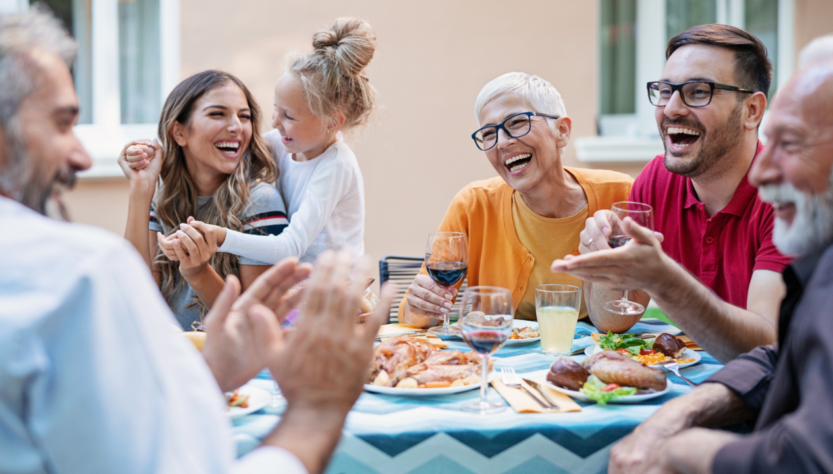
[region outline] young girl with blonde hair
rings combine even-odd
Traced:
[[[311,53],[291,59],[286,72],[277,82],[274,95],[273,130],[264,135],[281,172],[278,184],[287,206],[290,222],[283,234],[266,236],[247,235],[236,230],[192,222],[193,226],[204,233],[213,232],[220,246],[217,250],[274,264],[287,256],[297,256],[301,262],[313,262],[318,254],[326,249],[347,248],[358,256],[364,254],[364,201],[363,178],[354,154],[341,138],[340,132],[365,123],[375,106],[376,93],[364,71],[375,51],[375,38],[369,25],[360,19],[341,18],[328,30],[316,33],[313,38],[314,49]],[[170,244],[164,244],[170,256]]]

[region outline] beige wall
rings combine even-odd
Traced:
[[[367,203],[366,252],[377,259],[387,254],[422,254],[426,234],[436,228],[452,196],[469,181],[496,175],[469,137],[477,125],[472,113],[475,98],[483,84],[507,71],[524,71],[549,79],[561,92],[574,125],[573,138],[595,135],[597,26],[596,2],[587,0],[517,1],[508,9],[505,2],[429,0],[410,4],[379,0],[319,0],[315,2],[276,2],[272,0],[248,0],[244,8],[230,9],[228,0],[182,0],[182,77],[213,67],[237,74],[253,91],[267,117],[271,116],[273,84],[282,72],[284,56],[292,50],[309,51],[313,32],[329,25],[338,16],[355,16],[368,20],[376,30],[379,46],[368,73],[381,95],[381,108],[372,125],[347,139],[357,156],[364,174]],[[127,186],[124,179],[106,182],[84,181],[67,199],[75,220],[90,223],[121,233],[125,223]],[[810,38],[832,31],[828,21],[833,13],[833,3],[828,0],[796,0],[796,48],[802,47]],[[634,175],[642,168],[638,165],[614,167]],[[578,165],[572,144],[565,164]]]

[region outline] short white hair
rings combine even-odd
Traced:
[[[829,34],[827,35],[818,37],[814,39],[803,48],[799,53],[798,68],[802,69],[818,61],[828,59],[833,59],[833,34]]]
[[[519,72],[510,72],[493,79],[484,86],[478,95],[475,106],[475,116],[479,124],[479,116],[483,107],[493,99],[504,94],[511,93],[523,99],[529,105],[533,112],[542,113],[562,117],[566,115],[566,110],[560,94],[556,88],[549,82],[537,76]]]

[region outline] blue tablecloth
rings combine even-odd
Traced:
[[[491,415],[478,415],[462,412],[459,406],[479,397],[478,390],[453,395],[412,398],[363,393],[348,417],[341,441],[328,469],[327,473],[387,473],[391,474],[440,473],[606,473],[610,448],[665,402],[689,391],[690,387],[675,376],[668,374],[673,389],[665,396],[635,405],[613,404],[605,406],[583,403],[580,413],[538,414],[518,414],[510,407],[504,412]],[[508,365],[529,378],[543,377],[554,359],[540,354],[540,343],[504,347],[495,354],[495,369]],[[262,438],[271,431],[284,407],[281,403],[235,421],[234,432],[239,456],[254,449]],[[690,379],[700,382],[719,369],[721,364],[703,351],[701,363],[681,370]],[[630,332],[673,331],[669,325],[638,323]],[[274,383],[265,372],[249,383],[270,390]],[[590,337],[575,339],[574,348],[592,345]],[[595,330],[589,324],[579,323],[578,333],[588,333]],[[452,349],[469,350],[463,342],[449,342]],[[489,398],[501,399],[490,387]],[[580,362],[585,356],[574,356]]]

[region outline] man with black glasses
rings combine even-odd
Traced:
[[[589,315],[601,330],[625,331],[633,325],[641,315],[621,315],[602,309],[611,289],[639,289],[630,293],[632,299],[645,305],[652,297],[664,312],[691,338],[720,360],[727,361],[757,346],[775,341],[778,306],[784,294],[781,272],[789,262],[772,244],[773,209],[759,199],[747,179],[748,170],[764,148],[758,140],[758,128],[766,108],[772,68],[762,43],[751,34],[727,25],[702,25],[690,29],[672,39],[667,46],[667,62],[660,80],[647,84],[648,98],[656,108],[656,119],[666,152],[649,162],[635,182],[629,199],[653,206],[656,234],[626,221],[623,227],[632,240],[620,248],[610,250],[611,212],[601,210],[588,219],[581,237],[580,256],[553,261],[552,271],[569,273],[584,279]]]

